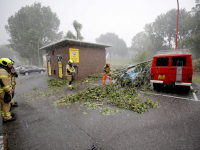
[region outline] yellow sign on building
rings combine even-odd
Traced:
[[[73,60],[75,64],[76,63],[79,63],[79,49],[71,48],[69,48],[69,52],[70,60]]]
[[[48,68],[50,77],[51,75],[51,65],[49,61],[48,63]]]

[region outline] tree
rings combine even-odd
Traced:
[[[150,58],[153,54],[154,56],[158,51],[167,49],[169,48],[165,45],[164,38],[160,35],[153,31],[155,30],[153,26],[153,23],[149,23],[151,24],[146,24],[144,28],[146,35],[147,33],[147,39],[150,41],[146,42],[149,44],[146,47],[147,51],[148,50]],[[143,44],[145,44],[144,42]]]
[[[85,38],[82,37],[80,32],[82,28],[82,24],[79,23],[75,20],[74,19],[73,25],[76,31],[77,35],[77,40],[82,40]]]
[[[10,17],[8,19],[8,25],[5,26],[6,30],[10,36],[11,38],[10,40],[9,38],[10,45],[15,51],[19,52],[20,56],[29,58],[30,62],[34,62],[32,63],[38,65],[38,53],[38,47],[45,45],[60,39],[62,38],[62,32],[58,32],[60,22],[56,14],[52,12],[50,7],[46,7],[41,5],[41,3],[34,3],[33,5],[29,6],[23,7],[16,13]],[[42,60],[42,55],[40,55],[40,60]]]
[[[150,41],[147,34],[144,32],[140,32],[136,34],[133,38],[131,44],[131,48],[133,51],[137,51],[138,52],[143,50],[148,47],[148,46],[150,43]]]
[[[1,57],[0,58],[8,58],[13,59],[13,58],[15,54],[13,50],[6,45],[1,45],[0,48],[0,55]]]
[[[76,39],[76,35],[75,37],[74,34],[69,30],[66,34],[65,38],[74,39]]]
[[[154,31],[156,35],[161,37],[166,40],[164,40],[164,44],[168,46],[169,49],[172,49],[174,46],[175,41],[176,37],[177,18],[177,10],[175,9],[171,9],[171,10],[166,13],[167,14],[162,14],[158,16],[153,24],[153,33]],[[181,9],[179,12],[179,30],[178,35],[179,39],[183,38],[188,34],[188,30],[185,29],[185,25],[186,19],[189,15],[189,14],[185,9]]]
[[[69,30],[64,38],[74,39],[81,40],[81,41],[85,38],[82,37],[80,32],[82,28],[82,24],[79,23],[75,20],[74,19],[73,25],[76,32],[76,36]]]
[[[96,42],[98,43],[107,44],[112,46],[111,48],[107,48],[107,54],[108,52],[111,58],[111,55],[113,55],[117,54],[123,57],[127,54],[128,50],[128,49],[124,40],[119,38],[118,35],[117,35],[113,33],[108,33],[104,34],[101,34],[99,38],[96,38]]]
[[[196,0],[196,6],[192,8],[191,14],[187,19],[185,26],[186,28],[189,32],[187,36],[183,39],[181,39],[179,43],[180,43],[180,47],[188,49],[190,49],[193,54],[193,58],[200,58],[200,40],[200,9],[200,0]]]

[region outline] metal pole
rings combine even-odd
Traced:
[[[38,67],[40,67],[39,54],[39,41],[38,44]]]
[[[178,33],[178,29],[179,15],[179,4],[178,0],[177,1],[177,10],[178,8],[177,13],[177,22],[176,35],[176,42],[175,51],[177,51],[177,41]]]

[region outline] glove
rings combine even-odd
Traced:
[[[16,79],[18,76],[18,74],[16,72],[15,75]]]
[[[8,103],[12,100],[11,95],[7,92],[5,92],[4,98],[4,102],[7,103]]]

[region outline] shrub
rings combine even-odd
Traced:
[[[197,60],[193,60],[193,67],[194,71],[198,71],[196,72],[200,71],[200,59],[195,59]]]

